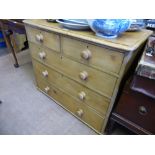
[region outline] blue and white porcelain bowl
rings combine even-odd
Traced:
[[[119,37],[117,36],[124,32],[127,31],[131,24],[131,20],[127,19],[89,19],[87,20],[90,27],[96,34],[98,36],[105,38],[114,38]]]

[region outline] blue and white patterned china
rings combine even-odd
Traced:
[[[145,26],[145,23],[143,19],[132,19],[131,22],[130,28],[126,31],[138,31],[144,28],[145,28],[146,24]]]
[[[131,20],[127,19],[89,19],[87,20],[90,27],[96,34],[98,36],[105,38],[114,38],[119,37],[117,36],[124,32],[127,31],[131,24]]]

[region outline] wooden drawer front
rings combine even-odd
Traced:
[[[123,59],[123,54],[118,52],[113,51],[108,49],[93,45],[76,40],[64,37],[62,37],[62,49],[65,54],[66,55],[76,59],[80,62],[84,63],[102,70],[107,71],[113,72],[115,73],[119,73],[120,69]]]
[[[52,86],[48,83],[37,78],[37,84],[40,89],[57,101],[64,107],[79,118],[95,129],[99,132],[101,132],[102,127],[104,120],[104,119],[94,112],[92,109],[87,106],[83,104],[79,104],[78,101],[77,101],[70,96],[65,93],[61,91],[55,87]]]
[[[66,92],[71,95],[75,98],[81,102],[86,104],[90,106],[98,112],[101,116],[105,116],[108,106],[110,102],[108,99],[103,96],[100,95],[80,84],[66,77],[50,68],[45,66],[34,60],[33,61],[33,65],[35,72],[36,76],[39,78],[41,78],[48,81],[50,83],[51,83],[57,87],[64,90]]]
[[[61,58],[61,54],[59,53],[44,47],[40,46],[37,45],[31,42],[29,42],[29,45],[31,56],[36,59],[42,62],[42,63],[46,63],[46,64],[50,65],[54,64],[50,61],[53,61],[54,58],[56,63],[56,60],[58,64]]]
[[[130,91],[128,92],[124,92],[116,108],[115,112],[119,115],[120,115],[126,119],[132,122],[133,122],[139,126],[150,132],[155,134],[155,115],[154,117],[155,111],[155,103],[153,98],[147,97],[147,96],[140,93],[138,93],[134,91]]]
[[[41,51],[43,51],[41,48],[38,48],[31,44],[30,46],[31,52],[32,57],[35,58],[53,68],[55,68],[59,71],[61,72],[68,77],[69,77],[83,84],[89,88],[94,90],[110,98],[112,95],[114,87],[116,82],[116,78],[103,72],[101,72],[92,68],[69,59],[65,57],[61,57],[60,55],[55,52],[53,52],[50,50],[46,48],[44,48],[44,51],[46,53],[46,57],[44,59],[40,59],[38,55]],[[84,79],[86,75],[87,77],[88,78]]]
[[[60,52],[60,39],[59,35],[52,33],[44,31],[30,27],[26,27],[27,34],[28,40],[34,43],[41,45],[43,45],[55,51]]]

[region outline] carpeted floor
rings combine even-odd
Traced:
[[[14,63],[12,55],[8,54],[7,49],[0,49],[0,99],[3,103],[0,106],[0,134],[15,135],[19,135],[24,134],[28,135],[35,134],[41,134],[45,135],[49,134],[52,135],[77,134],[92,135],[96,134],[96,133],[69,113],[61,107],[40,92],[35,88],[35,81],[33,73],[31,60],[30,55],[28,50],[25,51],[18,54],[18,58],[20,66],[18,69],[14,68],[13,63]],[[116,134],[125,134],[127,133],[121,130],[118,130],[113,133]]]

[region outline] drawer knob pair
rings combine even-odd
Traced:
[[[50,89],[48,86],[44,88],[45,92],[48,93]]]
[[[40,42],[43,42],[43,35],[41,34],[37,34],[36,36],[36,40]]]
[[[42,72],[42,75],[45,77],[49,76],[48,75],[48,71],[46,70]]]
[[[80,100],[84,100],[86,96],[85,92],[81,91],[79,94],[79,98]]]
[[[88,49],[81,52],[81,57],[85,59],[86,60],[90,59],[92,55],[90,51]]]
[[[81,73],[80,71],[80,77],[82,80],[86,80],[88,77],[88,73],[86,71],[82,71]]]
[[[46,55],[46,53],[45,52],[41,52],[40,51],[39,56],[41,59],[45,59]]]
[[[82,109],[80,109],[76,112],[79,117],[82,117],[83,113],[84,113]]]

